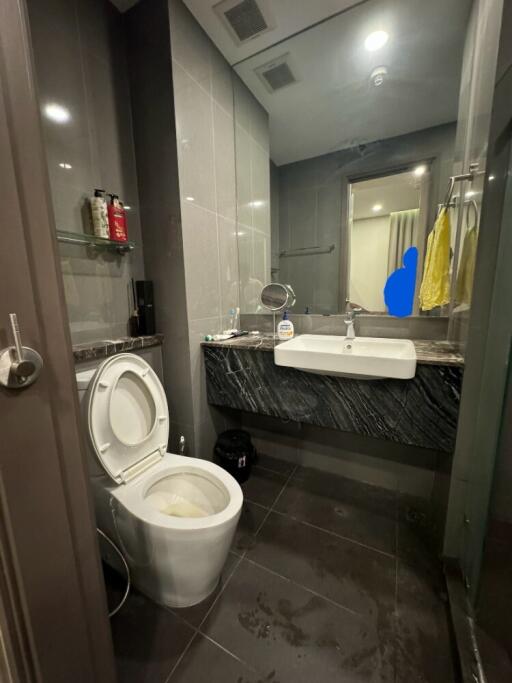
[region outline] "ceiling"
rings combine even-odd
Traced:
[[[270,115],[271,158],[279,165],[378,140],[388,138],[456,120],[462,53],[471,0],[367,0],[361,3],[345,0],[322,0],[303,2],[295,0],[272,0],[270,6],[277,27],[238,47],[212,7],[218,0],[183,0],[214,42],[244,81]],[[271,94],[254,70],[288,53],[289,64],[298,81]],[[387,44],[375,53],[364,49],[365,37],[374,30],[386,30],[390,36]],[[371,84],[370,75],[375,68],[384,65],[388,70],[388,79],[378,88]],[[349,10],[305,31],[306,27],[351,6]],[[279,45],[265,49],[269,44],[284,39]],[[302,32],[285,40],[298,31]]]
[[[368,218],[374,218],[387,215],[391,212],[419,208],[420,188],[420,180],[411,172],[407,172],[358,182],[352,185],[353,203],[353,221]],[[375,205],[382,205],[381,209],[377,211],[372,210]]]
[[[228,30],[212,8],[219,3],[219,0],[182,0],[230,64],[232,65],[293,35],[337,13],[360,3],[362,0],[257,0],[263,10],[269,13],[275,27],[261,35],[241,45],[236,44]]]

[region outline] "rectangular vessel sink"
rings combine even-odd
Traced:
[[[279,344],[274,350],[274,357],[276,365],[286,366],[313,373],[340,376],[346,376],[361,379],[375,379],[386,378],[409,379],[414,378],[416,367],[416,354],[413,342],[409,340],[361,337],[351,339],[341,336],[304,334]]]

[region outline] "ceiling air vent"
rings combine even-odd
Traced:
[[[255,69],[255,72],[262,81],[267,89],[271,93],[297,82],[297,80],[289,64],[289,53],[271,61]]]
[[[223,0],[213,8],[228,29],[235,42],[239,45],[259,36],[269,30],[275,27],[268,10],[268,0]]]

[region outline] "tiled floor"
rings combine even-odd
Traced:
[[[294,466],[262,455],[249,481],[244,485],[245,507],[220,584],[214,595],[196,607],[178,610],[161,608],[134,591],[121,612],[112,619],[112,627],[121,683],[327,683],[336,682],[453,683],[456,679],[448,617],[440,568],[423,545],[408,502],[388,491]]]

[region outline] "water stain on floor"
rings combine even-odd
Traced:
[[[295,621],[324,608],[324,602],[313,595],[304,606],[294,607],[290,601],[285,599],[278,600],[277,607],[271,606],[265,593],[261,591],[256,598],[257,607],[239,614],[238,619],[241,626],[247,631],[259,639],[265,639],[270,637],[274,640],[281,638],[286,642],[294,647],[303,647],[312,641],[310,637]]]

